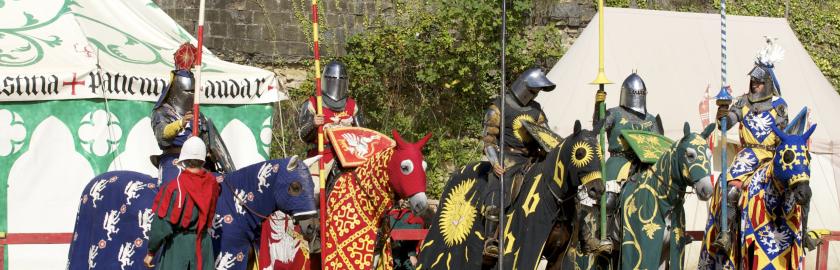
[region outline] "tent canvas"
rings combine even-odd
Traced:
[[[153,105],[170,79],[174,52],[183,42],[197,42],[150,0],[115,1],[69,0],[46,1],[0,1],[0,64],[0,194],[0,231],[14,233],[53,233],[72,232],[76,211],[84,185],[96,175],[109,170],[133,170],[152,175],[158,174],[147,157],[160,153],[151,130],[149,115]],[[267,159],[272,136],[272,103],[287,98],[279,91],[275,75],[269,71],[222,61],[205,48],[202,81],[202,112],[215,122],[238,168]],[[59,269],[65,267],[68,245],[15,245],[7,248],[6,266],[12,269]]]
[[[716,94],[721,85],[720,50],[720,15],[612,8],[605,8],[605,53],[606,75],[614,83],[606,86],[608,107],[617,106],[621,81],[635,69],[645,81],[648,91],[647,102],[648,110],[662,115],[666,136],[674,139],[682,137],[682,123],[687,120],[695,131],[702,129],[698,106],[708,85],[712,96]],[[786,21],[780,18],[728,16],[728,77],[735,96],[746,92],[748,85],[747,73],[752,67],[756,52],[765,45],[764,36],[778,38],[778,42],[785,50],[785,59],[775,67],[783,95],[788,104],[791,119],[804,105],[811,109],[810,123],[817,123],[818,127],[811,140],[812,164],[811,186],[814,191],[809,227],[840,230],[840,201],[837,196],[840,177],[840,122],[832,118],[840,114],[840,97],[809,56]],[[589,84],[597,74],[598,40],[598,21],[593,19],[575,42],[549,72],[548,77],[559,86],[556,91],[541,94],[537,100],[543,104],[551,127],[561,135],[571,132],[573,122],[578,118],[591,123],[596,85]],[[688,194],[686,207],[688,230],[702,230],[705,226],[707,203],[698,201],[694,194]],[[700,243],[695,242],[687,248],[685,265],[691,269],[696,269]],[[840,268],[840,244],[831,244],[829,265],[834,269]],[[737,126],[728,133],[729,142],[738,144]],[[809,253],[808,265],[813,268],[815,253]],[[714,115],[715,106],[711,106],[710,114]]]

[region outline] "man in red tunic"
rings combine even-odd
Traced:
[[[157,269],[208,269],[212,269],[215,260],[213,252],[212,241],[206,230],[212,223],[219,191],[219,187],[213,174],[203,168],[207,152],[205,143],[198,137],[191,137],[184,142],[177,163],[183,169],[177,177],[163,186],[154,200],[153,209],[155,213],[151,226],[148,252],[144,260],[145,265],[150,268],[155,267],[155,255],[162,248],[157,261]]]

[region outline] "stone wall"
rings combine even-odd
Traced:
[[[284,63],[292,63],[312,56],[311,0],[206,0],[205,17],[205,45],[224,59],[240,63],[263,66],[274,66]],[[319,14],[321,54],[326,57],[343,54],[347,37],[364,30],[364,26],[370,16],[386,16],[392,9],[388,1],[376,0],[322,0],[319,5]],[[162,9],[189,32],[194,34],[198,18],[198,0],[154,0]]]
[[[562,40],[564,48],[568,48],[575,40],[583,29],[588,25],[589,21],[593,18],[597,11],[597,6],[593,5],[593,1],[581,0],[562,0],[558,1],[554,1],[544,8],[545,12],[543,15],[545,18],[542,23],[549,24],[553,24],[562,30],[565,34]]]
[[[300,65],[300,59],[312,59],[311,24],[311,0],[206,0],[205,27],[205,46],[222,59],[272,70],[278,75],[282,86],[294,88],[306,79],[306,72],[308,68]],[[394,16],[394,11],[390,1],[382,0],[322,0],[319,4],[319,16],[321,52],[322,57],[340,56],[345,53],[345,46],[347,38],[366,29],[367,21],[378,16]],[[596,13],[596,8],[591,0],[534,0],[533,19],[536,24],[552,24],[561,29],[565,34],[562,40],[564,47],[568,48]],[[154,0],[164,11],[191,34],[194,34],[198,17],[199,0]]]

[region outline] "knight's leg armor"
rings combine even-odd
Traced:
[[[727,213],[721,213],[721,216],[725,216],[716,221],[718,226],[721,230],[713,244],[716,249],[723,251],[727,253],[732,243],[731,238],[731,232],[738,230],[738,220],[739,204],[738,202],[741,196],[741,188],[731,184],[728,184],[726,196],[727,196]],[[722,218],[727,218],[728,228],[722,228],[722,223],[721,225]],[[725,234],[724,231],[730,232]]]
[[[488,176],[488,185],[483,194],[484,201],[483,214],[485,218],[485,227],[484,234],[485,238],[484,255],[494,257],[499,255],[500,216],[513,200],[511,193],[517,178],[523,173],[523,164],[527,163],[527,158],[518,156],[511,155],[510,159],[505,164],[508,169],[504,172],[504,178],[505,182],[503,188],[499,177],[491,171]],[[504,207],[500,208],[500,202],[499,193],[505,191],[504,200]]]
[[[600,247],[599,249],[606,253],[610,253],[613,251],[613,247],[619,246],[622,239],[619,238],[621,229],[618,224],[620,200],[620,194],[621,184],[617,181],[608,181],[606,184],[606,202],[607,220],[606,227],[608,239],[601,241]]]
[[[499,256],[499,243],[498,239],[499,231],[498,229],[499,225],[499,215],[501,214],[498,206],[490,204],[486,206],[484,213],[485,217],[485,224],[484,233],[485,237],[484,250],[483,252],[485,256],[495,257],[494,258]]]
[[[484,256],[497,257],[499,253],[498,228],[499,226],[500,216],[502,212],[499,206],[499,193],[502,189],[499,177],[491,172],[488,176],[488,185],[484,192],[483,213],[485,220],[485,225],[483,233],[485,238],[484,249]]]
[[[609,253],[612,249],[612,243],[608,240],[601,240],[598,229],[599,223],[599,205],[596,200],[590,197],[587,190],[582,185],[579,190],[577,198],[578,202],[578,207],[576,208],[577,222],[581,227],[579,236],[581,251],[585,254],[592,254]]]

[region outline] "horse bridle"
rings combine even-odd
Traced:
[[[245,200],[245,199],[239,197],[234,193],[234,189],[227,181],[223,180],[221,181],[226,184],[228,188],[231,192],[236,201],[252,214],[258,217],[263,219],[282,220],[289,220],[292,218],[277,218],[277,219],[270,217],[270,213],[269,215],[265,215],[261,214],[249,206]]]

